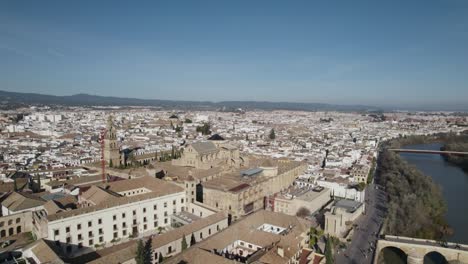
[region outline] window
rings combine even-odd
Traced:
[[[169,246],[168,249],[168,253],[171,253],[172,251],[172,246]]]
[[[211,228],[209,228],[208,233],[210,236],[211,234]]]
[[[164,213],[164,216],[168,216],[168,212],[166,210]]]
[[[82,248],[83,246],[84,245],[80,242],[78,245],[78,248]]]
[[[126,216],[126,214],[124,213],[122,213],[122,218],[125,218]]]
[[[147,223],[145,222],[147,222],[147,218],[145,216],[143,219],[143,222]]]
[[[16,223],[20,223],[21,219],[20,221],[20,218],[16,218]]]
[[[144,229],[145,231],[147,229],[147,225],[145,223],[143,227]]]
[[[200,239],[203,239],[203,234],[204,233],[200,232]]]
[[[69,233],[70,231],[70,227],[68,227],[70,226],[66,227],[66,233]]]
[[[176,200],[173,200],[173,205],[176,205]]]
[[[101,228],[98,230],[100,235],[104,234],[103,233],[103,229]]]
[[[113,235],[114,239],[118,238],[118,233],[116,232],[115,231]]]
[[[126,236],[127,234],[127,230],[123,230],[122,232],[123,236]]]
[[[100,217],[98,220],[98,224],[102,224],[102,219]]]
[[[157,206],[156,203],[153,207],[154,210],[157,210]]]
[[[78,240],[81,241],[82,239],[82,235],[80,234],[78,234]]]
[[[176,214],[176,208],[173,208],[173,214]]]
[[[133,215],[136,215],[136,210],[133,210]]]
[[[126,222],[122,223],[122,227],[125,228],[126,228],[126,223],[124,223]]]
[[[136,225],[137,223],[136,219],[133,220],[133,225]]]
[[[89,238],[93,237],[93,232],[91,231],[88,232],[88,236]]]
[[[184,203],[184,198],[181,198],[181,203]]]
[[[164,202],[164,208],[167,208],[167,202]]]
[[[158,226],[158,222],[156,220],[154,223],[154,227],[157,227]]]
[[[78,224],[77,227],[78,230],[81,230],[81,224]]]
[[[66,243],[70,244],[71,242],[71,237],[67,237],[66,239]]]
[[[117,220],[117,216],[115,215],[113,215],[113,220],[116,221]]]
[[[165,225],[166,224],[168,223],[168,219],[166,217],[164,220]]]
[[[99,241],[101,244],[104,240],[102,236],[100,238],[99,236]]]
[[[93,246],[93,241],[94,240],[90,239],[88,244],[89,246]]]
[[[88,223],[88,227],[92,227],[92,221],[89,221]]]
[[[113,230],[117,230],[117,225],[115,223],[113,226]]]
[[[218,224],[217,227],[217,231],[221,230],[220,229]]]
[[[146,208],[143,208],[143,213],[146,213]]]
[[[57,229],[55,230],[54,231],[54,235],[57,236],[59,235],[59,230]]]
[[[154,218],[155,220],[158,219],[157,214],[154,214]]]

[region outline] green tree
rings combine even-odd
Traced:
[[[186,249],[187,249],[188,245],[187,246],[186,236],[184,235],[183,234],[181,246],[182,247],[182,251]]]
[[[326,264],[333,264],[334,262],[333,251],[333,247],[332,240],[330,236],[328,236],[327,239],[325,249]]]
[[[38,192],[40,192],[41,188],[41,178],[39,174],[37,174],[37,180],[36,178],[37,184],[37,186],[35,191]]]
[[[140,238],[137,243],[137,249],[136,253],[135,260],[137,264],[145,264],[145,247],[143,242]]]
[[[205,123],[201,126],[197,126],[196,129],[197,132],[201,132],[203,136],[204,135],[208,135],[211,134],[211,125],[209,123]]]
[[[145,244],[144,249],[144,264],[151,264],[152,262],[152,239],[150,238],[149,237]]]
[[[275,130],[272,128],[270,131],[269,135],[269,139],[272,140],[274,140],[276,137]]]

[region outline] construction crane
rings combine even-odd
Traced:
[[[106,164],[105,157],[105,140],[106,132],[107,132],[106,128],[103,128],[100,133],[101,154],[101,164],[102,182],[105,183],[106,181],[106,175],[105,168]]]

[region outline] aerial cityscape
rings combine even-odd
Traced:
[[[0,263],[13,264],[66,263],[181,264],[186,263],[321,264],[342,263],[363,264],[372,263],[409,264],[468,263],[468,19],[468,2],[452,0],[441,2],[431,0],[418,3],[395,2],[378,4],[372,1],[332,3],[258,1],[252,2],[197,1],[180,3],[161,1],[136,3],[106,2],[3,1],[0,6]]]

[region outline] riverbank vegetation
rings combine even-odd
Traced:
[[[458,135],[454,137],[449,141],[445,142],[443,146],[442,145],[441,150],[446,151],[468,152],[468,131],[465,131],[465,133]],[[468,155],[460,156],[462,155],[444,155],[445,160],[459,167],[465,171],[467,174],[468,172]]]
[[[397,139],[391,140],[386,143],[387,148],[400,148],[408,145],[427,144],[437,143],[442,144],[441,150],[446,151],[468,152],[468,129],[459,134],[451,133],[439,133],[431,135],[421,135],[403,136]],[[444,159],[448,162],[463,169],[464,171],[468,173],[468,155],[463,156],[459,155],[443,155]]]
[[[377,182],[384,187],[389,199],[388,204],[387,222],[385,229],[385,233],[395,235],[429,239],[440,240],[451,233],[451,231],[444,217],[447,209],[440,187],[433,182],[431,177],[425,175],[402,159],[398,154],[387,150],[389,148],[400,147],[409,144],[417,144],[416,141],[427,143],[416,137],[411,137],[411,139],[403,138],[391,140],[385,143],[384,150],[380,153],[377,172],[378,176]]]

